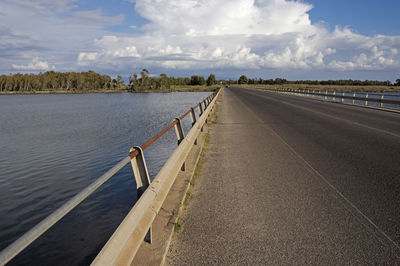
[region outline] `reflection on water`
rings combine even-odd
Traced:
[[[142,144],[169,124],[176,117],[182,114],[210,93],[166,93],[134,94],[125,93],[119,94],[47,95],[0,95],[0,251],[24,233],[126,156],[132,146]],[[94,194],[75,209],[13,260],[10,264],[60,265],[89,264],[119,224],[136,201],[136,189],[131,167],[127,165]],[[172,130],[144,152],[151,177],[154,177],[176,146],[175,134]],[[189,118],[183,121],[184,130],[188,130],[190,126]]]

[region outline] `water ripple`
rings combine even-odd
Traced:
[[[176,118],[209,94],[207,93],[156,93],[152,94],[95,94],[73,95],[17,95],[0,98],[0,184],[0,250],[5,247],[108,170],[127,154],[132,146],[142,144],[160,131]],[[11,265],[29,264],[54,265],[89,264],[136,201],[136,187],[132,171],[129,165],[124,168],[97,191],[12,261]],[[172,130],[144,152],[150,173],[153,178],[176,147],[176,138]],[[190,120],[186,119],[182,122],[186,133],[190,127]]]

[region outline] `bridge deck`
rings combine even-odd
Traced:
[[[208,150],[193,197],[186,213],[182,231],[175,235],[167,259],[167,264],[251,264],[366,264],[381,263],[400,264],[400,168],[398,163],[400,158],[400,114],[323,102],[290,96],[233,88],[224,90],[218,121],[213,127]]]

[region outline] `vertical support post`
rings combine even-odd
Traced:
[[[130,149],[130,153],[137,151],[138,155],[132,159],[131,160],[132,169],[133,171],[136,182],[137,188],[137,198],[139,199],[143,194],[150,184],[150,179],[142,148],[138,146],[134,146],[134,147]],[[144,241],[149,242],[147,243],[152,243],[152,231],[151,227],[150,227],[144,239]]]
[[[382,94],[380,100],[380,106],[382,109],[383,106],[384,94]]]
[[[194,108],[191,108],[190,113],[190,115],[192,123],[192,128],[193,126],[196,122],[196,118]]]
[[[211,107],[210,106],[211,109],[208,115],[209,118],[211,116],[211,112],[213,111],[214,106],[211,105],[212,101],[213,101],[213,97],[211,95],[210,98],[209,103]]]
[[[325,100],[327,100],[328,91],[326,91],[325,94]]]
[[[334,91],[333,94],[333,101],[336,101],[336,96],[335,98],[336,94],[336,91]]]
[[[344,92],[342,92],[342,99],[341,100],[343,104],[344,101]]]
[[[196,118],[194,108],[191,108],[190,111],[190,115],[192,123],[192,128],[196,123]],[[194,145],[197,145],[197,137],[194,142]]]
[[[177,122],[174,127],[175,129],[176,134],[178,142],[177,140],[178,147],[180,144],[183,140],[185,138],[183,130],[181,123],[181,120],[179,118],[175,118],[175,122],[176,120]],[[185,171],[185,161],[182,165],[181,170],[184,171]]]
[[[355,103],[355,99],[354,99],[356,95],[355,91],[354,93],[353,91],[353,98],[352,102],[353,106]]]
[[[366,95],[365,101],[365,105],[368,105],[368,92]]]
[[[199,112],[199,116],[201,117],[203,113],[203,109],[201,101],[198,106]],[[203,126],[202,124],[200,131],[203,132]]]
[[[203,113],[203,109],[201,101],[198,106],[199,116],[200,117],[201,117]]]

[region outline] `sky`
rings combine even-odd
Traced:
[[[17,73],[36,73],[54,70],[63,72],[93,70],[103,74],[128,76],[146,67],[154,76],[165,72],[168,76],[208,75],[213,72],[218,79],[236,79],[243,74],[253,78],[315,79],[324,80],[330,79],[395,80],[400,78],[400,20],[397,15],[400,5],[399,0],[304,0],[300,1],[276,0],[93,0],[0,0],[0,74]]]

